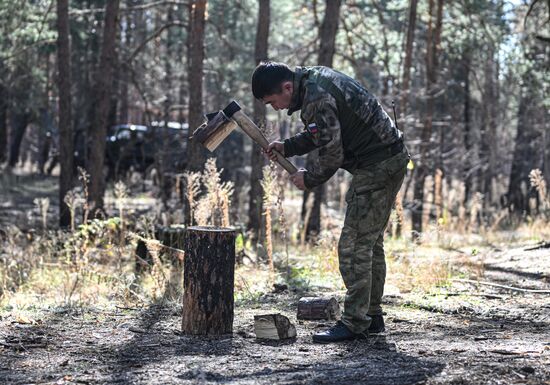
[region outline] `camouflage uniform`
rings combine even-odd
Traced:
[[[313,168],[305,173],[304,181],[307,188],[312,188],[325,182],[340,168],[344,168],[354,175],[346,199],[348,205],[344,226],[339,243],[339,260],[340,270],[347,290],[342,317],[342,322],[355,333],[364,332],[369,326],[372,319],[366,315],[382,315],[381,303],[386,272],[383,244],[383,234],[391,212],[392,205],[403,181],[409,156],[403,143],[402,134],[381,106],[376,98],[352,78],[326,67],[297,67],[294,76],[294,90],[288,114],[301,110],[301,118],[306,130],[284,141],[285,156],[302,155],[319,147],[319,157]]]

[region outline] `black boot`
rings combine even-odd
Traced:
[[[317,333],[313,335],[313,342],[320,343],[325,343],[338,342],[357,339],[366,339],[368,335],[366,331],[362,333],[354,333],[346,326],[339,320],[336,325],[325,331]]]
[[[369,315],[369,316],[372,320],[372,321],[368,329],[368,333],[370,334],[374,334],[381,333],[385,331],[385,327],[384,320],[382,315]]]

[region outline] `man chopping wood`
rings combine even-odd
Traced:
[[[369,333],[379,333],[385,330],[381,306],[386,272],[383,238],[395,198],[403,182],[409,157],[402,134],[374,96],[354,79],[327,67],[298,67],[293,71],[285,63],[267,62],[258,65],[252,76],[252,89],[254,97],[270,105],[276,110],[288,109],[288,116],[301,109],[300,117],[305,126],[304,130],[296,135],[283,141],[275,141],[269,144],[267,154],[273,161],[276,157],[273,149],[288,157],[305,154],[319,148],[318,163],[310,170],[302,169],[291,175],[290,180],[301,190],[310,189],[326,182],[340,167],[353,174],[351,185],[346,195],[347,209],[344,224],[338,246],[339,266],[347,291],[341,320],[334,326],[325,331],[313,335],[313,342],[325,343],[366,338]]]

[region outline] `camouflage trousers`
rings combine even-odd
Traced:
[[[385,283],[386,269],[384,249],[384,232],[387,225],[395,198],[403,182],[409,157],[408,153],[405,148],[403,151],[377,164],[354,171],[350,188],[346,195],[347,207],[345,220],[338,246],[339,266],[347,291],[341,320],[349,329],[356,333],[364,332],[371,324],[371,319],[368,315],[382,315],[381,302]]]

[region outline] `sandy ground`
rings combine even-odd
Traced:
[[[368,340],[326,345],[312,344],[311,334],[327,326],[330,322],[297,321],[295,317],[298,294],[290,292],[265,294],[259,301],[235,308],[234,335],[217,338],[201,338],[182,335],[180,331],[181,309],[178,305],[157,305],[141,309],[114,308],[110,309],[43,309],[34,324],[25,324],[8,314],[0,322],[0,384],[68,383],[100,384],[368,384],[550,384],[550,295],[516,292],[495,287],[456,282],[446,292],[435,296],[404,294],[385,297],[387,331]],[[519,248],[494,253],[488,258],[484,280],[531,289],[550,290],[550,248],[530,250]],[[253,334],[253,315],[280,312],[297,325],[297,339],[281,342],[258,341]],[[331,293],[308,293],[326,295]]]
[[[91,305],[81,308],[38,308],[33,320],[22,319],[14,313],[4,311],[0,317],[0,384],[330,384],[550,384],[550,294],[512,291],[504,288],[455,281],[437,295],[403,294],[390,290],[384,300],[387,333],[371,337],[367,340],[327,345],[312,344],[311,334],[333,324],[329,322],[305,322],[296,320],[296,304],[301,295],[335,295],[341,302],[343,293],[312,292],[306,293],[283,292],[265,294],[258,300],[235,307],[234,335],[217,338],[200,338],[181,335],[181,306],[174,304],[158,304],[145,308],[98,308]],[[483,281],[529,289],[550,290],[550,247],[529,250],[525,246],[511,249],[491,249],[483,257]],[[3,199],[0,205],[0,224],[22,222],[31,228],[39,223],[33,201],[35,197],[50,197],[53,211],[56,194],[51,177],[48,183],[41,181],[4,187]],[[281,342],[257,341],[253,331],[253,315],[273,313],[283,313],[297,326],[297,339]]]

